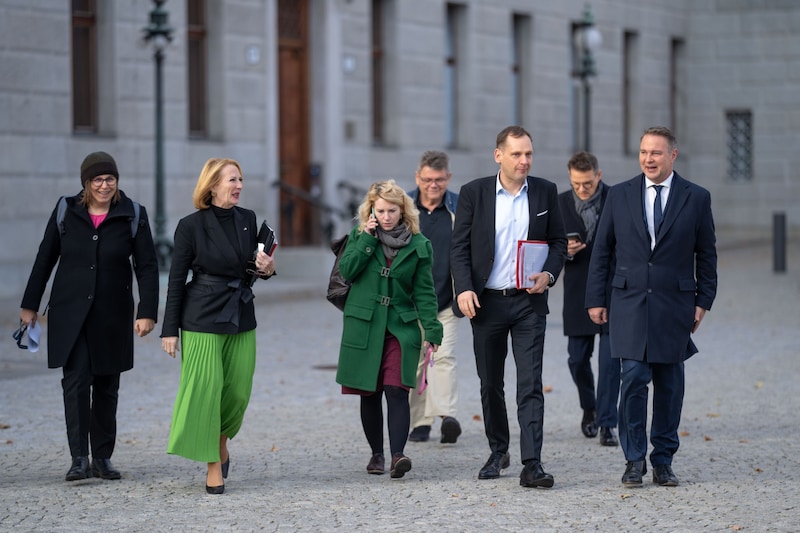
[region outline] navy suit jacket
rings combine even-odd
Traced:
[[[611,274],[610,314],[609,319],[611,348],[613,357],[658,363],[678,363],[697,351],[690,338],[696,305],[709,311],[716,295],[717,283],[717,259],[715,234],[709,191],[682,178],[676,171],[655,246],[651,249],[644,208],[643,174],[614,186],[610,190],[600,219],[593,250],[587,282],[586,307],[606,307],[606,282]],[[613,267],[612,256],[617,262]]]
[[[451,245],[451,267],[456,295],[469,290],[474,291],[480,299],[494,264],[495,244],[496,175],[474,180],[464,185],[460,190]],[[543,241],[549,243],[549,252],[542,269],[557,278],[562,270],[566,254],[566,236],[559,206],[557,188],[553,183],[544,179],[528,176],[529,225],[527,239]],[[549,312],[547,302],[547,290],[544,294],[527,295],[536,314],[545,315]],[[455,300],[452,309],[458,317],[463,316]]]

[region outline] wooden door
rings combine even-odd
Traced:
[[[309,117],[308,34],[307,0],[278,0],[278,39],[279,99],[278,112],[279,116],[280,206],[281,215],[280,242],[282,246],[297,246],[317,243],[319,238],[319,217],[310,201],[311,177],[309,170]]]

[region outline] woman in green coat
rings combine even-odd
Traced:
[[[343,314],[343,329],[336,381],[342,386],[343,394],[360,394],[362,426],[373,454],[366,469],[371,474],[384,474],[382,396],[386,396],[388,430],[392,457],[390,471],[392,478],[400,478],[411,469],[411,460],[403,454],[410,422],[408,391],[416,386],[416,371],[422,347],[436,352],[442,339],[442,325],[437,319],[437,304],[432,275],[432,248],[430,242],[420,233],[418,212],[413,202],[393,180],[373,183],[359,209],[360,223],[351,232],[339,266],[342,275],[352,283]]]

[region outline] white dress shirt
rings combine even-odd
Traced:
[[[526,239],[528,234],[530,212],[527,192],[528,188],[527,179],[518,192],[514,195],[505,190],[501,185],[498,172],[496,183],[495,239],[495,250],[493,267],[486,284],[486,288],[493,289],[516,288],[516,267],[517,241]]]
[[[654,203],[656,195],[655,183],[650,180],[645,176],[644,182],[645,190],[645,213],[647,221],[648,230],[650,237],[651,250],[654,248],[656,240],[654,226]],[[673,180],[674,173],[673,171],[666,180],[659,184],[663,186],[661,190],[660,197],[662,212],[664,214],[671,188],[671,184]]]

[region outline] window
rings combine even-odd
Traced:
[[[726,111],[726,132],[727,150],[728,176],[731,181],[752,181],[752,112],[748,110]]]
[[[461,56],[463,48],[462,40],[465,36],[464,26],[465,22],[465,7],[461,5],[448,3],[446,9],[445,48],[444,68],[445,114],[445,144],[449,147],[456,147],[464,143],[461,137],[460,111],[462,104],[461,100],[460,79],[462,75],[462,66],[467,64]]]
[[[97,108],[98,104],[97,89],[97,25],[95,0],[72,0],[72,83],[73,131],[96,133],[98,128]]]
[[[636,104],[638,100],[636,80],[638,59],[638,34],[634,31],[625,31],[623,42],[622,89],[622,132],[623,152],[628,155],[638,153],[639,143],[637,123],[637,118],[635,114]]]
[[[373,0],[372,5],[372,134],[374,143],[381,144],[385,141],[385,109],[384,86],[385,78],[384,21],[384,0]]]
[[[673,133],[679,138],[684,130],[682,121],[683,117],[682,111],[686,105],[686,94],[685,89],[686,85],[685,76],[685,45],[683,40],[679,38],[673,38],[671,44],[670,67],[670,127]]]
[[[187,35],[188,99],[189,136],[203,138],[208,137],[208,97],[207,74],[208,65],[207,50],[207,16],[205,0],[187,0]]]
[[[530,16],[521,14],[514,14],[512,19],[511,68],[512,88],[511,103],[511,124],[524,124],[526,112],[525,96],[529,94],[528,77],[531,61],[529,50],[531,20]]]

